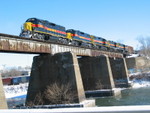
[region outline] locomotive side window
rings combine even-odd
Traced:
[[[81,32],[79,32],[83,35],[85,33]]]
[[[58,27],[62,30],[65,30],[65,28],[61,26]]]
[[[69,33],[75,34],[75,30],[71,29],[70,29],[65,32],[71,32]]]
[[[52,23],[49,24],[52,26],[56,26],[56,24]]]

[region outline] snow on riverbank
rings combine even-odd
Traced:
[[[26,84],[14,85],[8,86],[4,86],[5,94],[6,98],[9,98],[7,99],[12,98],[16,98],[27,94],[28,83],[24,83]],[[144,81],[138,80],[134,80],[130,82],[132,82],[132,88],[137,88],[146,87],[150,87],[150,81]]]
[[[146,87],[150,87],[150,72],[146,72],[148,73],[136,73],[130,74],[130,79],[132,84],[132,88],[137,88]]]
[[[26,95],[27,94],[28,84],[29,83],[26,83],[17,85],[4,86],[4,89],[6,98],[14,98],[19,96]]]
[[[12,98],[18,98],[16,97],[22,98],[19,96],[25,96],[27,94],[28,84],[29,83],[26,83],[17,85],[4,86],[5,95],[7,99]],[[146,87],[150,87],[150,80],[147,80],[147,78],[145,79],[146,78],[141,78],[141,76],[139,80],[139,75],[137,74],[136,74],[132,76],[138,76],[138,77],[132,78],[131,82],[132,86],[132,88],[137,88]],[[146,75],[149,76],[150,76],[150,74]]]
[[[150,81],[145,81],[135,80],[137,81],[132,81],[132,88],[137,88],[146,87],[150,87]]]

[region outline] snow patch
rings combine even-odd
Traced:
[[[138,57],[140,55],[138,54],[132,54],[129,56],[126,57],[129,58]]]
[[[5,96],[7,98],[13,98],[19,96],[26,95],[27,94],[28,84],[29,83],[23,83],[25,84],[14,85],[8,86],[4,86]]]
[[[137,88],[146,87],[150,87],[150,81],[146,81],[136,80],[132,82],[132,88]]]

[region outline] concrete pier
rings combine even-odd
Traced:
[[[110,58],[109,57],[112,70],[113,76],[115,82],[115,86],[118,87],[129,87],[130,86],[129,83],[129,75],[128,74],[126,62],[124,58]]]
[[[115,87],[113,79],[112,72],[110,65],[109,59],[108,56],[101,55],[103,56],[95,57],[83,57],[78,59],[80,67],[81,75],[82,75],[83,83],[85,91],[90,90],[108,89],[111,89]]]
[[[67,84],[69,83],[71,87],[70,92],[71,92],[77,97],[74,99],[74,103],[81,103],[86,100],[85,97],[84,89],[83,87],[82,80],[78,63],[76,55],[72,53],[68,52],[64,53],[59,53],[52,56],[53,55],[46,55],[34,57],[33,63],[32,66],[31,77],[30,81],[29,86],[27,97],[26,104],[30,103],[31,101],[35,103],[33,104],[37,104],[36,96],[39,92],[43,93],[47,86],[55,83],[59,83],[61,85]],[[50,101],[46,100],[43,99],[43,103],[41,104],[45,105],[51,103]],[[92,102],[90,105],[88,101],[88,106],[92,105],[93,107],[93,102],[94,102],[94,106],[95,105],[95,101],[90,101],[91,102]]]
[[[130,58],[126,58],[126,62],[127,66],[128,69],[130,74],[138,72],[148,72],[150,68],[150,60],[148,58],[144,57],[132,57]]]
[[[7,103],[5,97],[5,93],[4,92],[2,80],[1,75],[0,76],[0,109],[7,109],[8,108]]]

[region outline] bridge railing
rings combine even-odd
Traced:
[[[0,110],[0,113],[150,113],[150,105],[145,105],[143,106],[119,106],[115,107],[117,106],[111,107],[113,106],[109,107],[96,107],[80,108],[69,108],[53,109],[14,109],[4,110]]]

